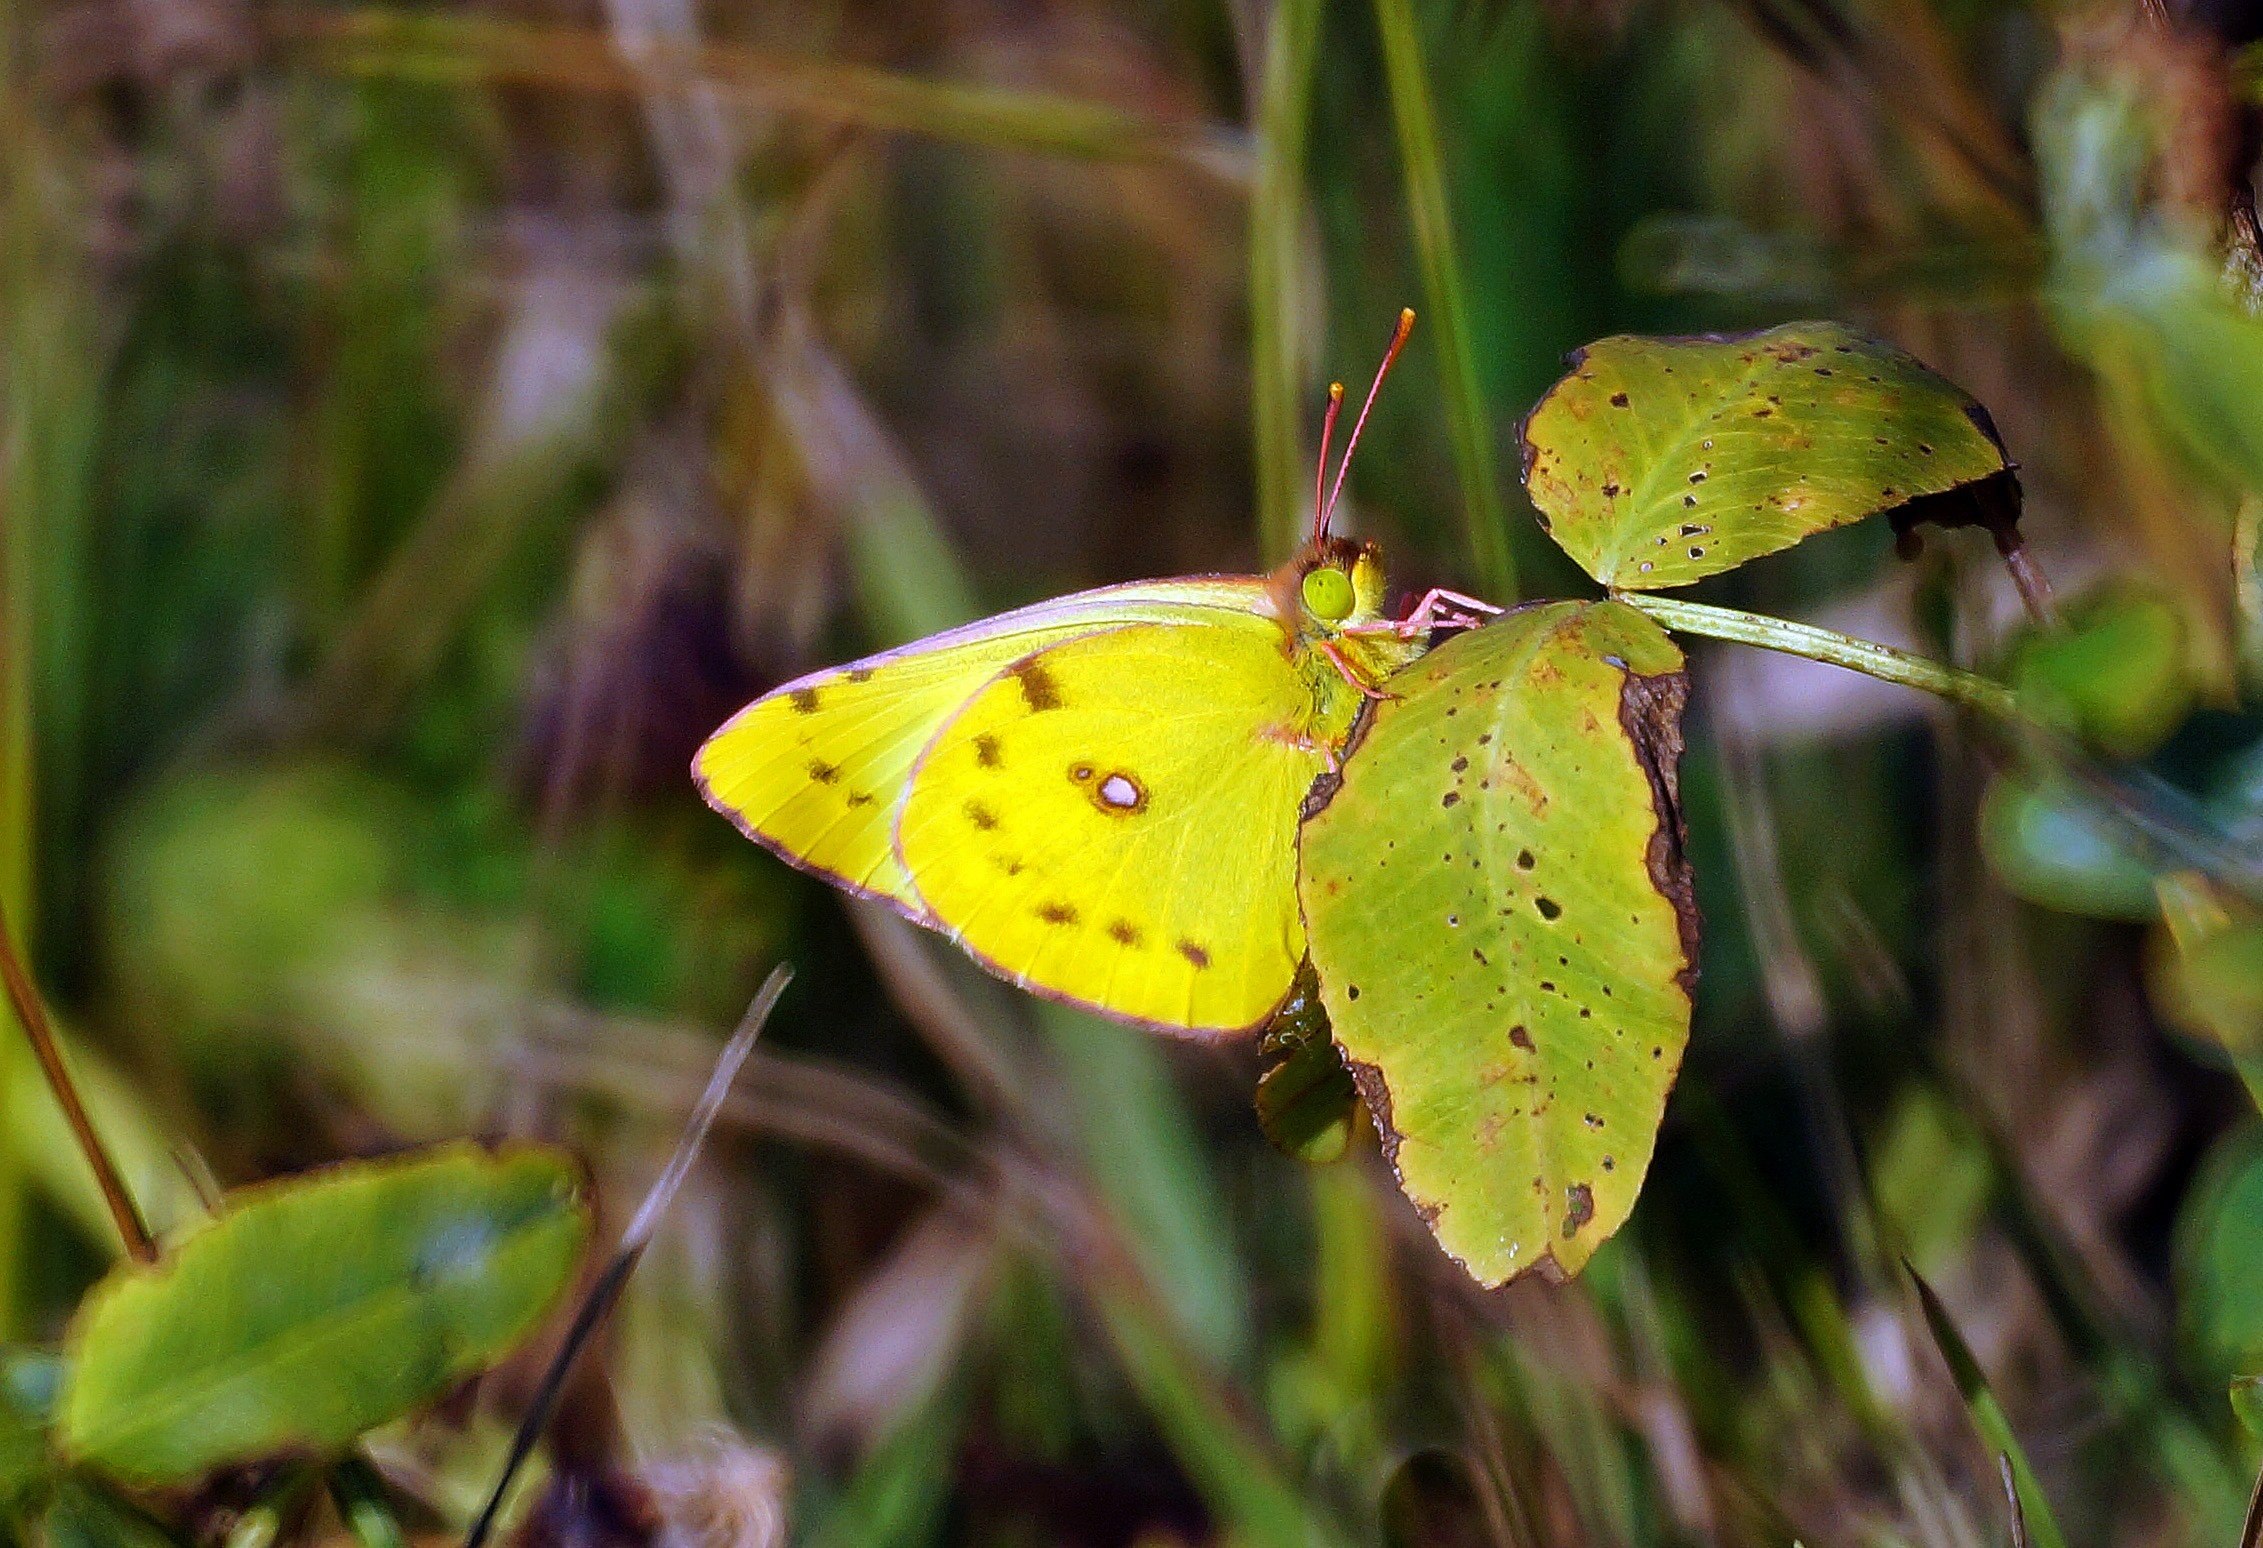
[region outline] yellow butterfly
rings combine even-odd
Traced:
[[[1448,592],[1430,592],[1404,619],[1386,617],[1384,575],[1375,547],[1331,536],[1328,522],[1368,411],[1414,320],[1409,310],[1400,321],[1303,548],[1271,576],[1208,576],[1107,587],[1020,609],[787,683],[743,709],[700,749],[692,772],[707,802],[780,858],[949,936],[995,973],[1028,990],[1161,1030],[1217,1035],[1263,1024],[1288,994],[1306,947],[1296,888],[1299,809],[1319,775],[1336,768],[1363,704],[1390,673],[1422,652],[1433,628],[1469,626],[1492,607]],[[1321,445],[1321,477],[1343,392],[1332,385]]]

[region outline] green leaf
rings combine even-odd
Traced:
[[[40,1519],[39,1540],[44,1548],[175,1548],[176,1540],[156,1522],[130,1504],[99,1488],[91,1480],[69,1479],[59,1486]]]
[[[1979,823],[1981,851],[2000,882],[2020,897],[2058,911],[2109,919],[2144,921],[2158,914],[2155,869],[2134,849],[2124,829],[2096,798],[2062,780],[2006,772],[1993,778],[1982,801]]]
[[[2234,1377],[2229,1386],[2229,1398],[2235,1414],[2250,1437],[2263,1440],[2263,1373]]]
[[[1613,336],[1573,354],[1570,372],[1534,407],[1523,430],[1524,480],[1550,534],[1597,582],[1642,591],[1684,585],[1871,515],[2007,473],[2011,466],[1984,410],[1969,396],[1901,351],[1829,322],[1805,322],[1735,337],[1668,339]]]
[[[1556,603],[1523,608],[1445,645],[1395,676],[1333,791],[1304,827],[1301,893],[1323,1002],[1403,1186],[1447,1252],[1488,1285],[1541,1266],[1575,1273],[1632,1209],[1687,1037],[1697,926],[1676,806],[1682,655],[1657,625],[1624,604]]]
[[[2174,1023],[2222,1045],[2237,1058],[2263,1057],[2263,917],[2240,915],[2209,928],[2181,931],[2160,958],[2155,986],[2164,1012]]]
[[[2068,608],[2066,627],[2028,634],[2014,650],[2009,676],[2028,712],[2121,759],[2138,758],[2152,752],[2183,719],[2193,701],[2197,687],[2189,669],[2183,612],[2164,595],[2132,586],[2111,586]]]
[[[0,1351],[0,1520],[25,1501],[50,1472],[51,1460],[46,1438],[62,1368],[57,1357],[29,1351]]]
[[[1289,998],[1265,1030],[1259,1053],[1268,1061],[1258,1081],[1255,1100],[1256,1115],[1267,1140],[1281,1153],[1314,1165],[1340,1160],[1348,1147],[1360,1100],[1356,1085],[1329,1033],[1328,1022],[1309,968],[1299,976]]]
[[[496,1153],[458,1144],[410,1157],[349,1166],[239,1194],[221,1217],[153,1266],[123,1266],[93,1290],[71,1329],[72,1371],[63,1397],[58,1438],[66,1455],[132,1481],[167,1484],[287,1449],[340,1450],[365,1431],[406,1414],[501,1358],[532,1330],[571,1279],[591,1225],[575,1165],[563,1152],[529,1146]]]
[[[1967,1408],[1968,1417],[1987,1449],[2010,1469],[2013,1492],[2026,1527],[2026,1540],[2038,1548],[2065,1548],[2065,1539],[2049,1503],[2035,1477],[2008,1418],[1973,1354],[1931,1287],[1912,1270],[1908,1270],[1930,1331],[1949,1368]]]
[[[2216,1147],[2180,1213],[2176,1230],[2176,1302],[2185,1339],[2211,1384],[2263,1371],[2263,1299],[2255,1291],[2263,1275],[2263,1142],[2252,1130],[2230,1136]]]

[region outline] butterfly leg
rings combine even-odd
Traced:
[[[1388,700],[1397,697],[1370,683],[1345,657],[1338,646],[1331,641],[1321,640],[1317,646],[1345,680],[1366,698],[1373,700]]]
[[[1488,617],[1500,615],[1505,609],[1476,598],[1441,588],[1434,588],[1424,594],[1404,617],[1353,626],[1345,632],[1369,634],[1391,634],[1401,639],[1415,639],[1439,629],[1464,629],[1480,626]]]
[[[1498,606],[1451,590],[1433,588],[1424,595],[1406,617],[1395,622],[1402,639],[1437,629],[1460,629],[1480,626],[1488,617],[1500,615],[1504,610]]]

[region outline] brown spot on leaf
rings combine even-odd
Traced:
[[[1627,674],[1620,695],[1620,723],[1651,786],[1657,822],[1646,845],[1645,862],[1654,886],[1674,909],[1684,961],[1674,977],[1686,995],[1695,991],[1701,925],[1687,851],[1687,832],[1679,799],[1678,773],[1683,744],[1681,721],[1688,691],[1687,673],[1678,669],[1655,675]]]
[[[1571,1184],[1567,1190],[1567,1204],[1563,1227],[1563,1236],[1568,1240],[1592,1220],[1594,1215],[1594,1202],[1590,1186],[1584,1182]]]
[[[1513,1045],[1527,1051],[1535,1051],[1535,1043],[1528,1029],[1522,1023],[1513,1025],[1509,1031],[1509,1038]]]

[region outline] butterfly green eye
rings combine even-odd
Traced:
[[[1354,587],[1348,575],[1340,569],[1323,565],[1308,572],[1301,582],[1301,595],[1304,606],[1315,618],[1328,623],[1340,622],[1351,614],[1355,605]]]

